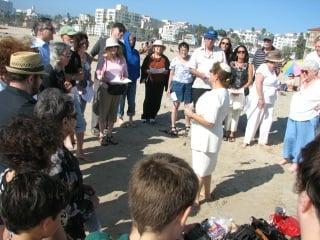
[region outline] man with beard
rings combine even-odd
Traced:
[[[32,115],[36,101],[36,100],[32,97],[38,93],[41,82],[41,76],[45,74],[44,67],[42,63],[40,54],[33,52],[16,52],[11,55],[10,62],[9,66],[6,66],[7,73],[7,79],[9,80],[9,84],[6,89],[0,92],[0,128],[7,125],[11,119],[20,114]]]

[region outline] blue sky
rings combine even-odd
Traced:
[[[200,0],[196,1],[192,0],[162,0],[158,1],[150,0],[126,0],[119,1],[115,0],[56,0],[52,1],[40,0],[12,0],[15,8],[24,9],[29,8],[34,4],[38,12],[50,14],[60,14],[65,15],[68,11],[72,16],[76,16],[80,13],[85,13],[94,14],[96,8],[113,8],[117,4],[123,4],[128,6],[129,11],[147,15],[160,19],[169,19],[175,21],[186,21],[195,24],[202,24],[206,26],[212,26],[216,29],[223,28],[244,29],[254,27],[258,29],[264,27],[268,30],[274,33],[297,32],[304,32],[309,28],[320,27],[320,0],[242,0],[222,0],[218,1],[212,0]]]

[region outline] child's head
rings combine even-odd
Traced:
[[[129,205],[134,225],[137,228],[140,235],[146,232],[151,232],[159,234],[168,226],[171,225],[175,228],[175,233],[180,234],[189,214],[197,193],[199,184],[197,177],[190,166],[183,160],[168,154],[158,153],[149,156],[135,164],[130,177],[129,186]]]
[[[1,216],[7,229],[17,235],[26,232],[33,234],[37,237],[42,238],[48,237],[54,234],[61,223],[60,214],[62,209],[66,206],[67,200],[67,195],[66,190],[60,181],[52,179],[51,177],[43,173],[37,172],[28,172],[16,175],[6,186],[0,197],[0,208]]]

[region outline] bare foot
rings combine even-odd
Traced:
[[[241,148],[245,148],[249,146],[249,144],[245,143],[244,142],[241,146],[243,147]]]
[[[281,165],[285,165],[290,163],[290,161],[286,159],[282,159],[279,163]]]
[[[298,164],[296,163],[292,163],[289,169],[291,173],[293,173],[297,172],[298,168]]]

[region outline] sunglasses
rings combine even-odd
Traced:
[[[307,70],[301,70],[301,73],[304,74],[308,74],[309,71]]]
[[[45,28],[44,29],[44,30],[48,30],[52,32],[56,31],[55,30],[55,28],[53,27],[47,27]]]
[[[227,42],[221,42],[221,45],[227,45],[227,46],[231,44]]]
[[[245,51],[237,51],[238,54],[243,53],[244,55]]]

